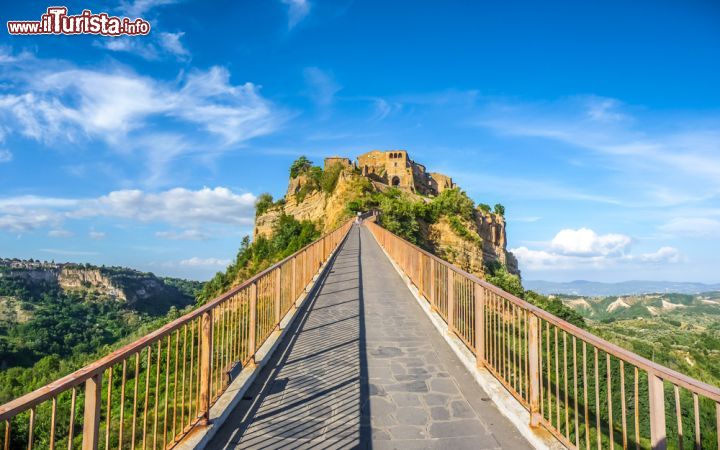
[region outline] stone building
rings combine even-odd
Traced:
[[[340,164],[344,167],[351,168],[354,166],[352,161],[349,158],[337,156],[333,156],[324,158],[324,170],[329,170],[327,169],[336,164]]]
[[[436,195],[445,190],[455,186],[451,178],[443,174],[427,172],[425,166],[411,160],[406,150],[390,150],[386,151],[374,150],[358,156],[357,166],[361,171],[362,175],[374,180],[385,184],[425,195]]]

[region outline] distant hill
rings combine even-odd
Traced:
[[[524,280],[523,283],[527,289],[544,294],[559,294],[585,296],[597,296],[630,295],[654,293],[671,293],[694,294],[713,291],[720,291],[720,284],[710,284],[687,282],[669,282],[634,280],[616,283],[608,283],[579,280],[568,282],[554,282],[538,280]]]
[[[200,290],[202,283],[170,278],[160,278],[151,273],[141,272],[130,268],[98,266],[86,264],[43,262],[34,260],[0,259],[0,295],[6,298],[15,297],[27,303],[34,303],[45,294],[53,295],[58,291],[66,294],[74,292],[85,300],[113,300],[121,303],[129,309],[153,315],[161,315],[166,313],[170,307],[183,308],[194,303],[196,291]],[[0,313],[0,320],[4,319]]]
[[[583,316],[593,333],[618,345],[649,359],[693,377],[714,385],[720,385],[720,292],[707,292],[702,294],[663,293],[588,297],[560,294],[553,296]]]
[[[0,404],[24,394],[74,370],[143,334],[164,324],[196,306],[196,294],[202,289],[203,283],[179,279],[157,277],[153,274],[122,267],[95,266],[87,264],[60,263],[0,258]]]

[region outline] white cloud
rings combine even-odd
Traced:
[[[16,208],[11,207],[0,209],[0,230],[4,230],[16,233],[22,233],[41,228],[53,227],[59,226],[62,222],[62,216],[56,212],[44,209],[22,208]]]
[[[677,263],[682,261],[682,255],[676,248],[666,246],[659,248],[656,252],[633,254],[630,250],[632,240],[629,236],[621,234],[610,234],[600,235],[588,228],[574,229],[564,229],[557,233],[550,243],[546,244],[546,248],[536,249],[531,249],[526,246],[511,249],[520,262],[521,270],[564,270],[595,269],[599,270],[626,267],[632,267],[644,264]]]
[[[288,7],[288,28],[291,29],[295,27],[299,23],[309,14],[311,6],[310,2],[307,0],[281,0],[282,3]]]
[[[149,61],[154,61],[171,55],[179,60],[184,60],[188,58],[190,53],[180,41],[185,32],[155,32],[148,36],[136,36],[130,37],[126,36],[106,38],[101,38],[93,42],[94,46],[115,52],[119,52],[128,53],[142,58]]]
[[[662,231],[673,234],[695,238],[707,238],[720,237],[720,220],[700,217],[684,217],[673,219],[667,223],[659,227]]]
[[[132,36],[134,37],[123,36],[119,37],[102,38],[93,42],[94,46],[106,49],[115,52],[120,52],[129,53],[150,61],[159,59],[160,55],[156,46],[152,43],[148,37]]]
[[[628,236],[620,234],[613,234],[599,235],[592,230],[587,228],[581,228],[576,230],[570,229],[564,229],[557,233],[551,243],[553,249],[563,254],[569,255],[586,256],[602,256],[622,254],[628,249],[633,240]]]
[[[174,240],[206,240],[210,238],[209,235],[201,231],[193,229],[187,229],[189,230],[175,231],[160,231],[155,233],[156,236],[163,239]]]
[[[158,34],[158,41],[160,46],[167,51],[177,57],[182,58],[189,56],[189,52],[184,46],[180,40],[185,33],[183,32],[178,32],[174,33],[168,32],[162,32]]]
[[[587,98],[587,115],[593,120],[601,122],[608,122],[621,121],[629,118],[628,116],[619,112],[621,104],[618,100],[610,98],[594,97]]]
[[[303,70],[304,77],[309,89],[309,95],[316,104],[321,107],[328,107],[333,103],[336,93],[343,88],[335,81],[332,73],[324,71],[317,67],[308,67]]]
[[[90,230],[88,234],[89,237],[94,240],[101,240],[105,238],[107,233],[103,232],[94,230]]]
[[[231,84],[229,71],[222,67],[212,67],[205,71],[191,71],[172,81],[161,81],[123,69],[99,70],[69,68],[64,64],[50,71],[44,61],[36,60],[23,69],[16,67],[14,71],[0,71],[0,75],[14,80],[14,93],[0,93],[0,122],[7,125],[6,130],[55,147],[60,142],[75,144],[103,142],[107,148],[128,158],[142,158],[148,174],[142,177],[146,186],[168,185],[170,180],[166,173],[176,159],[185,154],[204,161],[231,150],[253,138],[271,133],[279,127],[286,116],[260,94],[260,88],[253,83]]]
[[[4,163],[12,161],[13,157],[13,154],[8,150],[4,149],[0,149],[0,163]]]
[[[224,267],[230,264],[230,259],[206,258],[192,257],[192,258],[181,260],[179,264],[182,266],[191,267]]]
[[[707,114],[695,116],[682,112],[655,114],[622,103],[615,99],[592,96],[579,96],[552,102],[524,103],[502,100],[495,100],[478,109],[476,125],[490,129],[504,136],[550,140],[585,151],[574,153],[574,159],[595,165],[600,161],[603,172],[611,171],[618,175],[614,182],[619,181],[634,194],[625,204],[639,208],[676,206],[689,202],[698,203],[720,194],[720,117]]]
[[[99,255],[99,252],[89,251],[84,251],[63,249],[49,248],[42,248],[41,251],[48,253],[61,255],[68,256],[88,256]]]
[[[64,238],[71,237],[75,234],[67,230],[61,229],[57,229],[55,230],[51,230],[47,233],[49,237],[53,237]]]
[[[636,259],[643,262],[658,263],[666,262],[669,263],[676,263],[680,262],[682,258],[680,253],[677,249],[668,246],[664,246],[657,250],[656,252],[639,254]]]
[[[26,92],[0,96],[0,113],[19,122],[23,134],[38,139],[54,139],[72,132],[65,127],[79,127],[87,134],[102,138],[123,137],[132,130],[148,126],[147,120],[154,118],[175,118],[198,125],[214,134],[225,137],[228,142],[235,142],[270,132],[275,126],[272,105],[260,95],[258,86],[251,83],[231,85],[228,69],[215,66],[206,71],[192,71],[178,82],[164,82],[123,70],[106,71],[79,69],[56,70],[51,72],[32,71],[19,88]],[[227,130],[227,126],[239,128]]]
[[[109,217],[146,223],[153,222],[184,226],[201,226],[211,224],[250,226],[253,222],[256,197],[250,193],[234,193],[230,189],[222,187],[210,188],[206,187],[198,190],[177,188],[155,193],[138,190],[120,190],[95,198],[82,198],[78,199],[32,196],[24,196],[0,198],[0,228],[12,232],[25,232],[47,227],[58,228],[65,220],[101,217]]]
[[[246,225],[251,224],[254,211],[255,196],[249,193],[237,194],[225,187],[205,188],[195,191],[182,188],[177,188],[158,193],[149,193],[139,190],[126,190],[114,191],[104,196],[85,202],[82,207],[72,213],[72,217],[91,217],[95,216],[116,217],[144,222],[162,222],[180,225],[208,223],[235,224]]]

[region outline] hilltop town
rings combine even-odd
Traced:
[[[469,271],[482,276],[489,265],[503,265],[510,273],[519,275],[516,258],[507,250],[506,225],[502,210],[491,211],[488,205],[474,203],[448,175],[429,171],[424,165],[412,160],[407,150],[372,150],[353,159],[343,156],[331,156],[324,159],[323,167],[315,166],[308,160],[299,158],[291,169],[287,192],[283,198],[259,209],[255,224],[255,236],[270,236],[276,223],[283,214],[292,216],[298,220],[308,220],[318,225],[322,231],[330,231],[357,211],[367,207],[392,208],[391,201],[416,210],[422,205],[443,205],[436,217],[407,217],[400,219],[417,228],[417,243]],[[453,208],[453,203],[463,205],[464,214],[448,214],[447,208]]]

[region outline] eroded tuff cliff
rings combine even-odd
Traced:
[[[435,173],[423,174],[421,180],[412,177],[417,166],[425,167],[408,159],[407,153],[402,153],[403,158],[382,159],[372,171],[368,170],[362,158],[360,166],[346,158],[332,157],[326,159],[324,168],[308,167],[291,177],[284,197],[256,217],[254,234],[269,237],[282,214],[293,216],[298,220],[311,220],[324,232],[332,230],[360,210],[375,208],[381,210],[381,218],[392,216],[398,227],[414,228],[418,244],[445,259],[472,273],[483,277],[488,266],[502,264],[511,273],[519,275],[517,260],[506,248],[506,223],[502,214],[497,214],[475,205],[447,176]],[[380,177],[376,174],[399,173],[397,161],[410,167],[405,178],[399,183],[396,177]],[[463,216],[451,213],[455,199],[464,203],[470,202],[470,213]],[[408,214],[397,214],[404,209],[410,209]],[[383,164],[388,165],[388,172],[383,171]],[[395,151],[385,153],[397,155]],[[415,213],[422,210],[431,212]]]
[[[134,309],[150,312],[166,311],[170,306],[183,307],[194,302],[194,298],[184,294],[175,287],[167,284],[155,275],[121,267],[100,267],[76,264],[66,264],[6,259],[0,261],[0,278],[22,279],[30,286],[40,289],[44,286],[55,287],[67,292],[77,292],[97,298],[103,298],[123,302]]]

